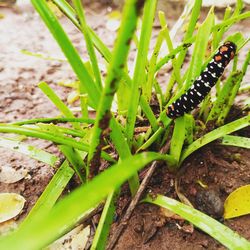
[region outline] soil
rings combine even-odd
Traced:
[[[41,81],[46,81],[65,102],[71,89],[59,86],[57,82],[73,82],[76,78],[69,65],[62,60],[46,60],[36,57],[23,54],[20,50],[25,50],[59,59],[65,58],[45,26],[29,3],[25,3],[15,8],[1,8],[0,13],[4,16],[0,21],[0,45],[1,49],[0,60],[0,122],[10,122],[39,117],[54,117],[60,113],[39,89],[36,84]],[[249,150],[222,146],[217,142],[207,146],[196,152],[187,159],[178,173],[179,186],[180,190],[191,202],[197,208],[222,221],[223,204],[228,194],[239,187],[250,183],[250,155]],[[182,220],[166,218],[158,207],[147,204],[137,206],[115,248],[116,250],[136,249],[225,249],[218,242],[197,229],[192,230],[189,224]],[[0,183],[0,192],[14,192],[23,195],[27,202],[22,214],[15,219],[19,221],[26,215],[41,194],[55,171],[49,166],[0,147],[1,165],[10,165],[14,167],[21,167],[28,170],[30,177],[11,184]],[[111,49],[115,38],[115,32],[106,29],[107,14],[112,8],[97,1],[86,7],[88,23],[104,41],[107,46]],[[176,175],[169,172],[165,165],[159,165],[150,182],[148,189],[154,193],[160,193],[178,199],[174,186]],[[222,222],[250,241],[250,215]],[[84,59],[88,59],[83,41],[82,36],[68,20],[62,17],[61,21],[67,32]],[[114,232],[129,203],[128,192],[126,188],[118,202],[117,218],[112,228]],[[35,145],[50,152],[58,154],[56,147],[45,141],[29,139],[28,143]],[[248,34],[250,29],[249,20],[235,26],[232,31],[241,30],[244,34]],[[160,74],[160,83],[164,85],[169,69],[165,68]],[[159,30],[159,26],[156,20],[152,45]],[[241,63],[249,48],[245,47],[239,58]],[[135,50],[133,47],[130,57],[131,65],[134,59]],[[244,136],[249,136],[249,130],[244,130]],[[169,21],[170,27],[174,22],[173,16]],[[249,72],[243,81],[249,81]],[[207,185],[206,189],[202,188],[200,183]],[[178,36],[176,40],[180,40],[182,36]]]

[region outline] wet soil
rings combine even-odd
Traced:
[[[0,122],[9,122],[39,117],[52,117],[60,114],[37,87],[37,82],[46,81],[65,102],[71,89],[59,86],[58,82],[69,82],[77,80],[68,63],[61,60],[46,60],[36,57],[25,55],[20,51],[25,50],[59,59],[64,59],[63,54],[42,22],[28,2],[17,9],[1,8],[0,13],[5,16],[0,21],[0,46],[1,50],[0,57]],[[223,147],[217,142],[205,147],[191,155],[184,163],[178,175],[180,191],[188,198],[195,207],[222,221],[222,205],[229,193],[239,187],[250,183],[250,154],[248,150],[231,147]],[[190,231],[190,226],[182,220],[166,218],[158,207],[147,204],[137,206],[135,210],[115,248],[119,250],[132,249],[224,249],[220,244],[204,233],[196,229]],[[40,163],[25,156],[0,147],[1,161],[1,166],[8,165],[27,169],[30,177],[13,184],[0,183],[0,192],[15,192],[24,196],[27,201],[22,215],[18,217],[17,221],[23,218],[35,203],[53,175],[54,171],[50,166]],[[106,5],[95,2],[87,7],[87,20],[90,25],[111,49],[116,34],[105,27],[107,19],[106,14],[112,9]],[[159,165],[150,182],[148,190],[178,199],[174,186],[176,175],[169,172],[165,165]],[[67,19],[61,18],[62,24],[84,59],[88,59],[82,37],[82,36]],[[222,222],[250,240],[250,215]],[[126,188],[118,202],[117,218],[112,228],[114,232],[129,203],[128,191]],[[45,141],[29,139],[29,143],[35,145],[52,153],[58,154],[56,147]],[[233,31],[240,30],[247,35],[250,29],[249,21],[241,24],[235,25]],[[163,85],[166,78],[169,74],[169,68],[167,67],[161,71],[159,82]],[[245,48],[241,53],[239,60],[243,60],[249,48]],[[153,42],[160,27],[156,22],[153,38]],[[133,47],[130,57],[131,65],[134,60],[135,50]],[[244,136],[249,136],[249,130],[244,130]],[[248,82],[249,78],[249,72],[243,81]],[[169,25],[173,24],[174,20],[170,18]],[[99,58],[105,67],[105,63],[99,55]],[[205,184],[207,188],[203,188],[199,183]],[[178,36],[176,40],[180,40],[182,36]]]

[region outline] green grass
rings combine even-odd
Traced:
[[[231,108],[239,91],[246,91],[250,88],[242,85],[250,60],[250,53],[248,53],[242,66],[238,64],[237,56],[228,68],[225,80],[218,81],[215,94],[210,94],[195,112],[173,120],[167,117],[166,108],[189,88],[195,79],[205,67],[221,43],[228,40],[236,42],[238,55],[249,40],[241,32],[232,33],[225,38],[225,32],[230,31],[230,27],[241,20],[250,17],[250,12],[242,12],[242,1],[238,0],[234,11],[226,7],[223,20],[218,22],[212,7],[203,22],[199,23],[199,18],[202,0],[196,0],[185,8],[184,13],[170,31],[164,12],[158,12],[161,28],[156,38],[153,50],[149,52],[157,1],[126,0],[123,7],[120,28],[111,52],[88,24],[84,8],[80,0],[73,0],[72,7],[64,0],[53,0],[54,3],[77,28],[81,32],[86,43],[89,61],[84,63],[56,16],[44,0],[31,0],[33,5],[55,39],[79,80],[80,100],[80,115],[72,111],[46,82],[42,82],[37,85],[61,114],[57,117],[45,118],[33,117],[24,121],[13,121],[7,124],[0,124],[0,133],[14,134],[46,140],[54,143],[66,160],[60,165],[54,176],[24,221],[16,231],[0,240],[0,249],[39,249],[46,246],[67,232],[98,206],[104,204],[102,215],[93,240],[92,249],[104,249],[113,219],[122,184],[128,180],[131,197],[136,194],[139,184],[138,171],[154,160],[163,160],[169,169],[178,171],[185,159],[205,145],[220,138],[221,144],[249,148],[249,139],[230,135],[232,133],[250,125],[250,116],[247,115],[225,124],[226,117],[230,116]],[[233,249],[244,249],[250,243],[235,234],[228,228],[199,212],[167,197],[158,196],[155,201],[148,197],[145,201],[167,208],[180,215],[226,246]],[[25,154],[32,158],[54,166],[58,157],[19,141],[1,137],[0,146]],[[166,92],[160,88],[158,74],[169,62],[174,67],[166,81]],[[78,188],[67,195],[61,194],[74,173],[82,183]],[[138,48],[133,72],[128,71],[128,58],[132,41]],[[107,74],[102,77],[99,69],[98,52],[107,63]],[[190,45],[194,48],[187,70],[182,70]],[[147,130],[136,136],[134,128],[140,128],[142,121],[147,124]],[[152,97],[158,101],[160,113],[156,113],[150,104]],[[168,53],[162,58],[158,58],[163,43],[167,43]],[[103,173],[98,174],[100,164],[105,160],[110,166]],[[174,37],[177,31],[184,32],[182,41],[177,45]],[[165,154],[157,153],[166,143],[170,143],[170,150]],[[89,119],[88,112],[90,108],[95,110],[95,119]],[[118,103],[116,112],[110,110],[114,100]],[[196,138],[197,131],[202,131],[203,136]],[[134,35],[137,29],[141,32],[138,38]],[[136,27],[141,17],[141,30]],[[181,26],[186,27],[185,31],[180,30]],[[213,129],[207,132],[212,123]],[[207,48],[211,44],[211,51]]]

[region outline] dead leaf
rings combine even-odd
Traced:
[[[26,201],[23,196],[20,195],[15,193],[1,193],[0,196],[0,223],[1,223],[13,218],[19,214],[22,210]]]
[[[27,170],[22,168],[16,169],[9,165],[5,165],[0,167],[0,182],[5,183],[13,183],[17,182],[27,176],[28,172]]]
[[[250,214],[250,185],[246,185],[237,189],[230,194],[227,198],[224,204],[224,218],[227,219],[228,219],[241,216],[243,215]]]

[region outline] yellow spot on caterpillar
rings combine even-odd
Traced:
[[[228,47],[223,45],[224,46],[221,46],[219,50],[220,50],[221,53],[228,51]]]
[[[216,55],[218,56],[215,56],[215,61],[217,62],[221,61],[222,57],[220,55]]]

